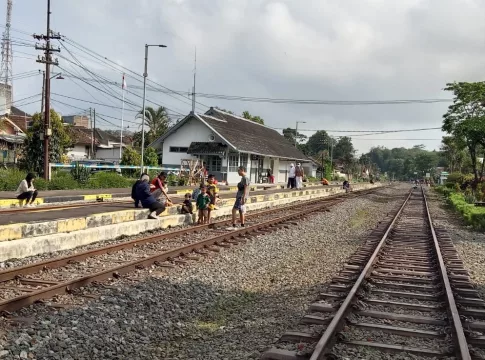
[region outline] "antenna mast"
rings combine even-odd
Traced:
[[[195,103],[196,105],[195,96],[196,78],[196,46],[195,48],[194,65],[194,79],[193,83],[192,100],[192,113],[195,113]]]
[[[6,23],[2,38],[2,58],[0,74],[0,101],[2,102],[0,105],[0,110],[4,110],[1,114],[9,113],[12,102],[12,67],[13,61],[12,46],[10,34],[12,7],[12,0],[7,0],[7,4]]]

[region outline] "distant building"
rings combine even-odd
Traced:
[[[10,114],[12,106],[11,107],[12,101],[12,89],[11,85],[5,85],[4,83],[0,83],[0,116],[5,116],[6,114]]]
[[[26,138],[24,131],[6,116],[2,116],[0,119],[0,163],[16,163],[19,156],[22,152],[22,148]]]
[[[63,116],[62,119],[63,123],[71,125],[80,127],[91,128],[90,120],[88,116],[82,115],[74,115],[70,116]]]
[[[206,164],[208,172],[215,175],[218,180],[234,184],[238,182],[240,178],[237,173],[238,166],[245,166],[252,182],[256,184],[265,180],[267,169],[272,170],[276,182],[286,182],[290,163],[300,162],[313,172],[313,163],[287,139],[275,130],[255,122],[225,112],[215,108],[211,108],[204,114],[191,113],[171,128],[162,136],[149,145],[162,154],[163,166],[169,168],[180,168],[183,159],[198,159]]]
[[[25,133],[26,133],[28,129],[32,126],[32,115],[29,114],[23,111],[16,107],[12,106],[10,108],[10,112],[7,117],[10,121],[11,121],[17,126]]]
[[[68,151],[67,155],[72,161],[95,158],[115,162],[119,162],[120,156],[120,137],[112,135],[100,129],[96,129],[94,135],[94,140],[95,155],[92,151],[93,143],[93,129],[89,129],[83,126],[73,126],[69,128],[70,135],[74,142],[73,148]],[[122,147],[125,148],[127,146],[131,145],[132,141],[130,137],[123,137]]]

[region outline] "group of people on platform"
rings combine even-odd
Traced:
[[[287,188],[295,188],[298,190],[302,189],[303,185],[304,170],[300,163],[297,163],[297,164],[296,168],[293,163],[292,163],[289,170]]]
[[[144,173],[137,182],[133,185],[131,196],[135,203],[135,207],[142,207],[150,210],[149,219],[157,219],[162,212],[168,207],[174,205],[168,194],[168,187],[166,183],[166,173],[162,172],[150,182],[149,174]],[[219,201],[219,190],[217,186],[217,182],[214,175],[210,174],[207,177],[207,182],[202,182],[198,188],[194,190],[192,194],[186,193],[181,208],[181,214],[193,214],[193,207],[192,200],[195,200],[198,217],[198,224],[209,224],[211,220],[211,212],[217,209],[217,204]],[[232,225],[230,229],[236,228],[236,222],[238,211],[241,227],[245,227],[245,217],[246,209],[245,205],[249,194],[250,182],[246,174],[246,170],[244,166],[238,167],[238,173],[241,179],[237,186],[236,199],[232,211]]]

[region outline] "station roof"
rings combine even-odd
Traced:
[[[227,144],[231,148],[235,151],[264,156],[293,160],[298,160],[306,162],[312,161],[300,151],[287,139],[275,130],[264,125],[255,122],[220,110],[215,108],[210,108],[205,114],[191,113],[178,123],[171,128],[161,137],[149,145],[153,146],[162,143],[165,139],[191,119],[195,118],[203,123]]]

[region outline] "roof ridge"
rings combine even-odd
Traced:
[[[216,108],[211,108],[214,110],[224,115],[232,116],[233,117],[237,119],[245,121],[250,122],[257,125],[274,130],[275,129],[270,128],[270,127],[251,120],[237,115],[228,113]]]
[[[226,122],[227,124],[227,120],[221,119],[215,117],[210,115],[197,113],[198,116],[203,116],[213,119],[217,121]]]

